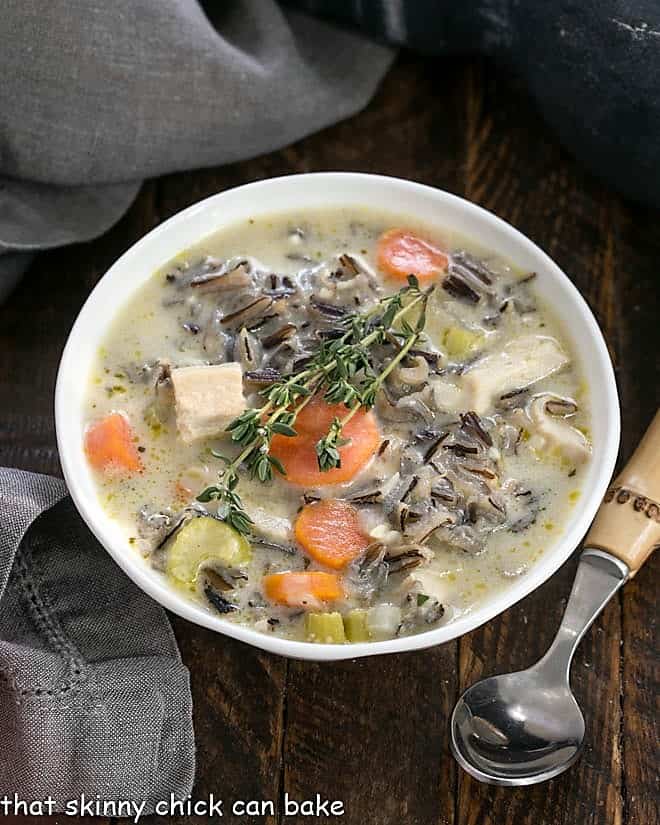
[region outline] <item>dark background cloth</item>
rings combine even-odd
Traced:
[[[292,0],[288,4],[357,27],[387,42],[438,55],[465,54],[486,54],[520,74],[542,113],[563,143],[588,169],[629,198],[660,207],[660,2],[654,0],[530,0],[526,2],[508,0]]]

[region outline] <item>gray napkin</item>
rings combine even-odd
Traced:
[[[165,612],[122,573],[80,519],[60,480],[14,470],[0,470],[0,794],[25,800],[54,798],[60,811],[67,801],[99,796],[103,801],[146,803],[143,813],[151,812],[156,801],[184,797],[191,791],[194,773],[194,746],[189,675],[180,658]]]
[[[143,178],[186,169],[232,162],[274,150],[354,113],[366,104],[392,60],[393,52],[360,35],[295,12],[285,12],[272,0],[230,0],[208,4],[208,13],[194,0],[57,0],[44,3],[4,0],[0,21],[0,298],[34,251],[95,237],[113,224],[130,205]]]

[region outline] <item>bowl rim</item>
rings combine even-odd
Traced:
[[[313,172],[267,178],[227,189],[199,201],[175,214],[142,237],[119,257],[99,280],[86,299],[70,331],[59,365],[55,393],[55,419],[58,451],[65,480],[76,508],[96,538],[121,568],[141,589],[167,609],[188,620],[269,652],[293,658],[321,661],[351,659],[427,648],[453,640],[483,625],[528,595],[551,577],[567,560],[581,541],[600,504],[615,466],[620,439],[620,411],[614,371],[603,335],[589,307],[579,291],[557,264],[527,236],[488,210],[459,196],[419,182],[388,176],[357,172]],[[239,193],[256,194],[259,189],[310,185],[322,192],[324,186],[345,185],[390,187],[402,194],[414,192],[436,200],[451,211],[468,214],[510,237],[518,247],[539,259],[546,271],[563,285],[564,293],[582,318],[581,339],[590,338],[606,383],[599,390],[598,401],[606,407],[606,433],[600,448],[600,470],[589,490],[583,488],[581,503],[567,527],[524,577],[486,601],[485,605],[435,629],[389,640],[342,645],[334,644],[322,645],[277,637],[215,616],[166,585],[155,571],[147,568],[141,556],[115,540],[110,525],[115,524],[103,511],[99,502],[83,492],[79,481],[86,468],[81,465],[81,431],[73,440],[71,412],[66,389],[69,373],[74,369],[77,350],[86,343],[81,331],[84,321],[93,313],[100,294],[111,279],[119,277],[137,255],[204,211],[214,209],[223,201]],[[118,301],[111,312],[105,312],[106,320],[93,344],[97,347],[123,301]],[[346,205],[369,208],[382,205],[366,195],[363,202],[355,198],[347,199]],[[577,351],[578,339],[572,332],[568,336]],[[295,204],[279,206],[280,211],[291,211]],[[210,232],[200,232],[197,243],[209,236]],[[182,249],[194,245],[187,241]],[[278,207],[266,210],[275,214]]]

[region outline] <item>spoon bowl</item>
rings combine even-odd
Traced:
[[[462,767],[481,781],[505,785],[526,785],[552,778],[570,766],[579,756],[585,732],[584,718],[567,682],[550,685],[540,667],[528,670],[489,678],[475,684],[462,695],[454,710],[451,723],[453,751]]]

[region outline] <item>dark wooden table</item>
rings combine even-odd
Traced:
[[[243,819],[258,822],[340,822],[359,825],[654,825],[658,822],[656,709],[658,666],[654,580],[657,557],[611,602],[581,645],[573,667],[573,685],[588,719],[587,745],[579,764],[562,777],[533,789],[506,790],[479,785],[458,770],[448,751],[448,716],[459,692],[480,676],[527,666],[547,648],[561,615],[577,564],[573,558],[541,588],[492,622],[455,642],[427,651],[335,664],[304,663],[279,659],[174,618],[173,624],[192,677],[198,750],[196,797],[205,798],[211,792],[226,799],[307,799],[316,795],[345,802],[343,818],[287,818],[280,806],[276,817]],[[94,242],[41,255],[10,299],[0,309],[0,464],[59,474],[52,408],[57,363],[69,329],[88,292],[115,259],[153,226],[196,200],[233,186],[269,176],[316,170],[361,170],[410,178],[457,193],[487,207],[523,231],[553,256],[586,296],[606,336],[616,367],[623,413],[622,459],[628,456],[658,404],[660,338],[657,287],[660,264],[660,215],[624,201],[580,169],[545,125],[517,82],[485,62],[458,59],[434,60],[402,56],[370,106],[357,117],[268,156],[227,167],[174,175],[146,183],[130,212],[108,234]]]

